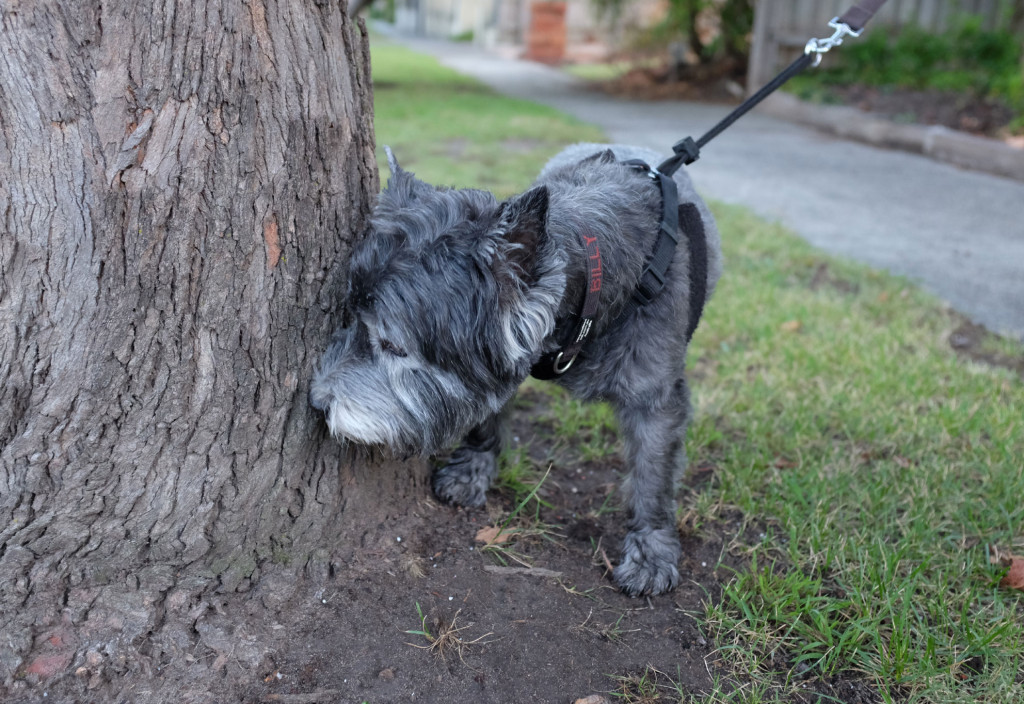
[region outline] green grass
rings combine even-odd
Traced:
[[[786,232],[735,207],[715,207],[729,267],[695,340],[690,362],[700,378],[694,385],[698,410],[688,443],[692,458],[712,460],[717,468],[715,486],[689,500],[709,521],[722,506],[733,506],[769,528],[740,545],[751,560],[727,585],[722,603],[708,607],[705,617],[734,670],[767,685],[800,671],[823,676],[850,669],[874,681],[887,698],[921,701],[1024,702],[1024,686],[1019,676],[1024,640],[1023,595],[995,587],[1001,570],[989,564],[987,545],[1024,548],[1024,384],[1013,372],[960,361],[945,342],[955,323],[934,301],[902,280],[824,257]],[[1021,345],[1003,340],[997,347],[1022,355]],[[784,699],[785,685],[766,690]]]
[[[826,59],[823,68],[795,77],[786,88],[805,98],[832,101],[827,88],[832,85],[848,85],[856,83],[873,86],[939,90],[1000,100],[1013,110],[1015,118],[1009,127],[1015,131],[1024,130],[1024,73],[1021,69],[1022,39],[1008,31],[983,30],[979,17],[964,15],[946,32],[934,34],[910,25],[897,34],[884,31],[869,31],[862,39],[850,40]]]
[[[663,62],[663,57],[660,55],[656,57],[591,63],[571,64],[564,67],[565,72],[585,81],[602,82],[617,79],[636,68],[658,68]]]
[[[989,563],[990,545],[1024,553],[1024,383],[1014,372],[957,359],[946,340],[957,324],[936,301],[903,280],[823,256],[779,226],[763,222],[741,208],[713,205],[726,249],[726,272],[697,333],[689,359],[696,412],[687,443],[691,462],[715,466],[714,480],[686,497],[682,509],[704,526],[739,512],[747,522],[731,547],[743,565],[726,579],[723,598],[697,617],[719,648],[715,688],[704,701],[791,702],[807,677],[858,676],[874,684],[888,702],[1024,702],[1024,595],[997,587],[1001,569]],[[378,142],[392,144],[401,162],[427,181],[492,188],[502,195],[525,188],[548,156],[570,141],[599,138],[593,129],[544,108],[501,98],[423,57],[387,45],[374,47]],[[608,407],[578,405],[556,395],[548,406],[593,441],[595,457],[606,451],[614,436]],[[536,482],[526,453],[509,459],[521,513]],[[993,339],[982,346],[1009,357],[1024,356],[1020,343]],[[509,140],[538,140],[530,151],[502,147]]]
[[[370,45],[375,98],[375,128],[383,179],[387,169],[382,146],[386,144],[392,148],[400,164],[432,184],[489,189],[501,198],[521,190],[534,179],[543,163],[570,142],[602,140],[600,131],[544,106],[497,95],[487,87],[440,65],[436,60],[375,38]]]

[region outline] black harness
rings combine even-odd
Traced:
[[[690,254],[690,313],[687,330],[687,344],[691,340],[703,312],[707,294],[708,256],[707,244],[703,221],[695,204],[689,203],[679,204],[678,189],[672,177],[640,160],[627,160],[624,164],[639,171],[659,184],[662,200],[662,208],[657,241],[630,300],[619,314],[616,324],[635,313],[637,309],[653,301],[666,285],[668,271],[678,245],[680,226],[686,236]],[[559,351],[543,355],[531,369],[531,375],[539,379],[548,380],[556,378],[569,369],[592,332],[598,305],[603,272],[599,244],[595,235],[580,232],[588,257],[588,285],[576,326]]]

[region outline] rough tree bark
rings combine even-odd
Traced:
[[[377,188],[366,33],[332,0],[198,0],[188,3],[135,0],[0,0],[0,633],[0,678],[8,687],[27,677],[52,677],[80,664],[87,645],[107,657],[150,636],[170,617],[194,611],[204,591],[242,592],[277,564],[328,570],[332,549],[364,541],[377,523],[403,511],[403,498],[424,491],[423,468],[358,460],[325,437],[323,423],[307,405],[308,379],[333,325],[349,243],[362,226]]]

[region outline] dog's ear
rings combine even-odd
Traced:
[[[398,160],[394,158],[394,151],[391,151],[391,147],[386,144],[384,146],[384,152],[387,157],[387,168],[391,170],[392,177],[401,168],[398,164]]]
[[[507,261],[518,268],[521,278],[527,283],[533,283],[539,251],[547,237],[546,227],[549,198],[547,186],[538,186],[518,196],[511,198],[500,205],[499,214],[499,226],[505,240],[510,246],[507,253]]]
[[[415,178],[414,174],[405,170],[399,165],[393,151],[386,144],[384,147],[390,172],[385,188],[380,192],[379,203],[385,210],[389,208],[400,209],[406,206],[416,198],[416,192],[420,182]]]
[[[585,158],[579,163],[584,164],[592,162],[598,164],[607,164],[614,163],[616,160],[614,153],[611,149],[605,149],[605,150],[598,152],[591,156]]]
[[[401,169],[392,150],[387,144],[383,146],[387,159],[388,167],[393,177]]]

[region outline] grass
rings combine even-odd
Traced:
[[[500,96],[479,83],[441,66],[436,60],[376,39],[370,45],[375,98],[375,128],[378,147],[378,163],[385,164],[382,145],[391,146],[400,164],[424,180],[434,184],[489,189],[502,198],[521,190],[533,180],[542,164],[569,142],[601,140],[600,131],[546,107],[529,102]]]
[[[448,655],[454,652],[465,665],[464,656],[468,648],[474,645],[487,643],[483,639],[494,634],[488,633],[471,640],[466,640],[461,634],[470,626],[457,626],[457,620],[461,610],[457,611],[450,619],[435,619],[436,634],[431,632],[427,625],[427,617],[423,612],[420,605],[417,601],[415,605],[420,624],[420,628],[404,631],[407,634],[419,636],[426,640],[427,644],[423,645],[412,643],[407,644],[420,649],[427,650],[443,661],[447,660]]]
[[[697,616],[719,649],[715,688],[704,701],[790,702],[806,677],[858,677],[873,684],[887,702],[1024,702],[1024,594],[997,587],[1002,568],[989,562],[993,547],[1024,553],[1024,384],[1017,373],[956,358],[946,340],[958,323],[934,300],[903,280],[822,255],[777,225],[766,223],[741,208],[712,204],[726,247],[726,272],[694,340],[689,359],[696,412],[687,441],[691,463],[714,466],[714,479],[686,497],[682,509],[699,527],[739,514],[749,522],[732,543],[743,564],[726,581],[722,598]],[[597,137],[593,130],[544,108],[500,98],[424,58],[390,46],[375,46],[378,142],[394,145],[400,160],[428,181],[494,188],[505,194],[526,187],[545,159],[564,143]],[[606,407],[574,405],[555,396],[549,407],[597,439],[595,452],[604,452],[614,435]],[[1014,359],[1024,356],[1021,343],[993,338],[982,346]],[[506,146],[509,139],[538,141],[528,153]],[[460,140],[461,157],[452,158],[452,140]]]
[[[537,495],[550,473],[551,469],[549,466],[545,472],[518,501],[516,507],[496,526],[497,530],[494,536],[481,548],[481,552],[492,556],[503,565],[508,565],[510,560],[527,567],[532,566],[530,560],[513,549],[515,542],[522,539],[539,538],[553,541],[557,534],[547,525],[542,522],[540,516],[540,507],[544,503]],[[532,515],[524,510],[532,502],[534,509]],[[507,469],[501,473],[508,477]]]
[[[662,65],[664,59],[660,56],[635,59],[590,63],[572,64],[565,66],[564,71],[584,81],[603,82],[620,78],[631,70],[638,68],[657,68]]]
[[[613,698],[621,700],[627,704],[650,704],[663,701],[659,687],[656,681],[657,672],[648,666],[643,672],[615,677],[618,685],[617,690],[610,693]]]
[[[689,500],[706,521],[727,505],[768,523],[766,535],[741,545],[751,562],[727,584],[722,602],[708,606],[705,618],[732,667],[769,685],[802,672],[825,676],[852,670],[875,682],[887,700],[1024,702],[1024,685],[1019,675],[1024,642],[1023,595],[997,588],[999,568],[989,564],[987,545],[1024,547],[1024,383],[1011,371],[960,361],[945,342],[955,322],[931,299],[902,280],[822,256],[786,232],[734,207],[715,207],[730,266],[691,350],[698,410],[688,443],[691,457],[709,459],[717,466],[715,486]],[[1001,341],[998,348],[1021,356],[1020,344]],[[784,698],[785,685],[768,690]]]
[[[574,458],[584,461],[602,460],[618,451],[618,428],[612,407],[606,403],[585,403],[573,398],[563,391],[560,387],[530,378],[524,384],[522,391],[544,399],[544,406],[536,415],[536,419],[546,434],[554,441],[554,451],[567,450]]]
[[[678,674],[673,678],[649,665],[642,671],[615,676],[611,678],[615,684],[615,690],[608,693],[614,701],[621,701],[625,704],[687,704],[698,701],[688,694],[682,676]],[[722,701],[712,696],[701,701],[715,702]]]

